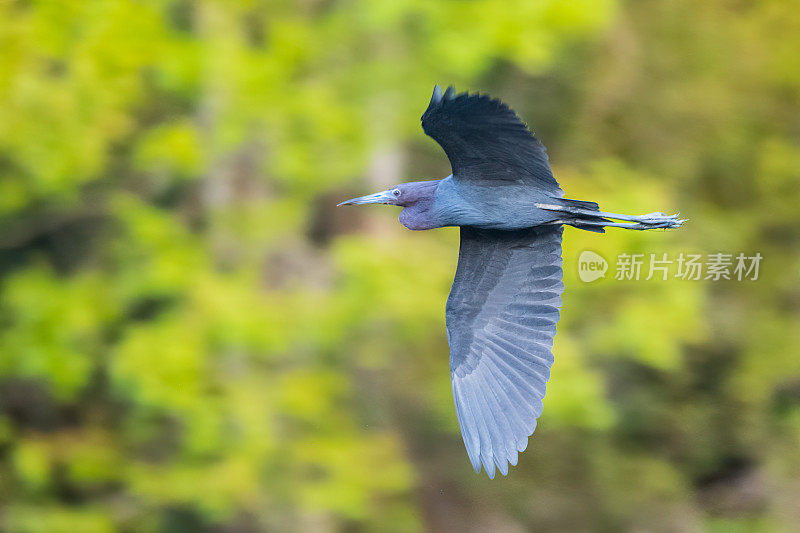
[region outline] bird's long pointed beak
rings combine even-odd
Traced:
[[[373,194],[355,198],[337,204],[337,206],[346,205],[357,205],[375,203],[382,203],[384,204],[389,203],[395,198],[391,190],[384,191]]]

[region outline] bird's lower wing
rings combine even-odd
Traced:
[[[468,455],[477,473],[482,463],[490,478],[494,478],[495,466],[505,475],[509,464],[516,465],[518,453],[524,450],[542,411],[542,403],[553,357],[551,351],[563,293],[561,247],[562,227],[534,228],[516,231],[504,231],[462,227],[458,267],[448,301],[446,314],[452,385],[457,416]]]

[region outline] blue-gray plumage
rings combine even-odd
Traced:
[[[412,231],[448,226],[461,226],[461,241],[457,270],[446,308],[447,337],[450,348],[451,380],[457,417],[470,461],[477,473],[482,465],[491,479],[497,469],[507,475],[508,463],[516,465],[519,452],[523,451],[542,411],[542,402],[553,359],[551,351],[563,293],[561,247],[562,225],[603,233],[606,226],[640,230],[679,227],[683,220],[660,213],[636,216],[601,212],[595,202],[566,199],[552,173],[544,147],[506,104],[485,95],[456,93],[451,86],[443,93],[438,85],[421,120],[424,131],[441,145],[450,161],[453,174],[441,180],[404,183],[386,191],[350,200],[339,205],[377,203],[403,206],[399,221]]]

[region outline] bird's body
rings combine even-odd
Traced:
[[[640,230],[677,227],[684,221],[659,213],[635,216],[601,212],[595,202],[566,199],[552,174],[545,149],[508,106],[485,95],[456,94],[451,86],[444,94],[438,86],[422,119],[423,130],[441,145],[450,160],[453,173],[444,179],[400,184],[390,190],[350,200],[342,204],[382,203],[403,206],[399,221],[411,230],[424,230],[447,226],[461,226],[461,244],[457,270],[446,308],[451,377],[456,412],[467,452],[476,472],[483,466],[492,478],[496,467],[506,475],[509,463],[515,465],[539,417],[553,358],[551,351],[563,292],[561,261],[561,240],[563,224],[601,233],[606,226]]]
[[[441,226],[470,226],[491,229],[512,230],[532,227],[550,223],[559,218],[554,212],[541,209],[536,205],[547,203],[552,204],[559,200],[546,193],[521,183],[512,183],[500,185],[454,179],[452,175],[439,181],[434,196],[435,209]]]

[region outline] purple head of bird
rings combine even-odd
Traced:
[[[400,215],[400,222],[410,229],[420,230],[438,227],[436,214],[434,208],[434,198],[437,186],[442,180],[433,180],[404,183],[387,190],[372,194],[347,200],[337,205],[385,204],[399,206],[404,208]]]

